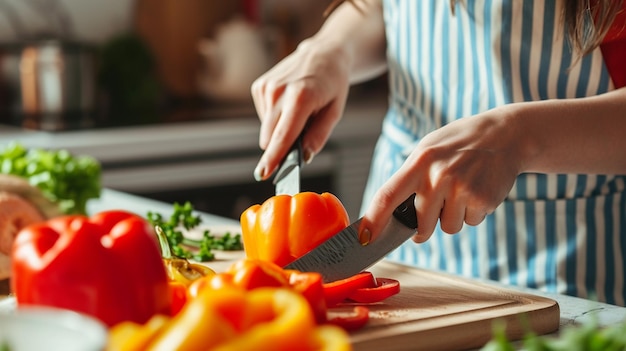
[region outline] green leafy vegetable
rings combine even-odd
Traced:
[[[184,236],[182,229],[188,231],[195,228],[201,223],[201,219],[199,215],[195,215],[193,207],[190,202],[186,202],[183,206],[178,203],[173,204],[173,212],[167,221],[161,214],[150,211],[147,215],[148,220],[151,225],[160,227],[165,234],[170,245],[173,254],[178,257],[204,262],[213,260],[215,258],[213,250],[241,250],[243,247],[240,234],[225,233],[222,237],[217,237],[211,234],[209,230],[203,230],[202,239],[198,240],[191,239]]]
[[[606,327],[600,327],[597,322],[587,322],[580,325],[564,327],[558,337],[546,336],[540,336],[531,332],[527,332],[521,343],[523,349],[529,351],[626,351],[626,322]],[[480,351],[508,351],[517,349],[511,341],[507,340],[503,326],[495,326],[493,339],[484,346]]]
[[[26,179],[30,184],[39,188],[47,199],[57,204],[62,212],[68,214],[85,214],[87,200],[100,197],[101,191],[101,164],[93,158],[88,156],[75,156],[66,150],[27,149],[16,141],[5,146],[0,152],[0,173],[18,176]]]

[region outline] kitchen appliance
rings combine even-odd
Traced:
[[[0,46],[0,114],[2,122],[31,129],[50,130],[59,130],[71,128],[88,127],[94,123],[94,117],[96,101],[96,66],[97,54],[95,48],[83,43],[53,39],[42,39],[16,42]]]
[[[391,218],[379,236],[373,241],[366,245],[360,244],[358,232],[362,218],[354,222],[343,230],[331,237],[309,252],[286,266],[285,269],[290,269],[302,271],[313,271],[318,272],[322,275],[324,282],[330,282],[350,277],[364,270],[377,262],[416,233],[418,224],[414,204],[415,194],[413,194],[395,209]]]

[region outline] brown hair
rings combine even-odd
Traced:
[[[599,46],[612,24],[616,16],[622,7],[624,0],[565,0],[562,11],[562,15],[569,41],[573,46],[577,54],[577,59],[589,53]],[[358,9],[357,0],[332,0],[323,15],[326,17],[344,2],[349,2]],[[449,0],[453,15],[456,3],[462,0]]]

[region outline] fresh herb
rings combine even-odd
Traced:
[[[178,203],[173,203],[173,212],[167,221],[161,214],[149,211],[147,217],[151,225],[160,227],[166,236],[173,254],[178,257],[204,262],[216,259],[212,250],[241,250],[243,247],[240,234],[225,233],[222,237],[218,237],[211,234],[209,230],[204,230],[201,239],[197,240],[185,237],[182,230],[189,231],[197,227],[201,222],[200,216],[194,213],[193,205],[189,201],[182,205]]]
[[[62,212],[68,214],[85,214],[87,200],[97,198],[101,195],[101,164],[93,158],[88,156],[75,156],[66,150],[27,149],[16,141],[5,146],[0,152],[0,173],[18,176],[26,179],[32,185],[40,189],[45,197],[57,204]]]
[[[529,351],[607,351],[621,351],[626,350],[626,322],[606,327],[600,327],[597,322],[587,322],[580,325],[564,327],[558,337],[541,336],[528,331],[521,341],[522,349]],[[481,351],[511,351],[517,349],[511,341],[507,340],[504,327],[500,325],[495,328],[493,339],[482,348]]]

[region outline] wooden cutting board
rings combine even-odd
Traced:
[[[503,288],[498,285],[494,285],[441,272],[416,268],[385,261],[381,261],[369,269],[375,276],[399,279],[401,288],[400,293],[378,304],[369,305],[370,313],[370,321],[366,327],[350,334],[355,351],[374,351],[463,350],[480,348],[492,338],[493,323],[497,320],[504,321],[507,326],[507,334],[510,340],[519,340],[529,328],[538,334],[547,334],[559,329],[560,311],[557,302],[550,299]],[[236,260],[243,258],[243,252],[218,252],[217,260],[207,264],[217,271],[224,271]],[[352,311],[353,306],[344,306],[330,310],[329,315],[347,313]]]
[[[401,282],[401,290],[399,294],[388,299],[382,303],[370,306],[370,321],[367,327],[351,334],[355,351],[377,350],[460,350],[480,348],[492,338],[493,323],[497,320],[505,321],[507,328],[507,334],[511,340],[519,340],[529,327],[538,334],[546,334],[557,330],[559,326],[560,312],[557,302],[553,300],[502,288],[497,286],[443,273],[419,269],[382,261],[370,269],[376,276],[394,278]]]

